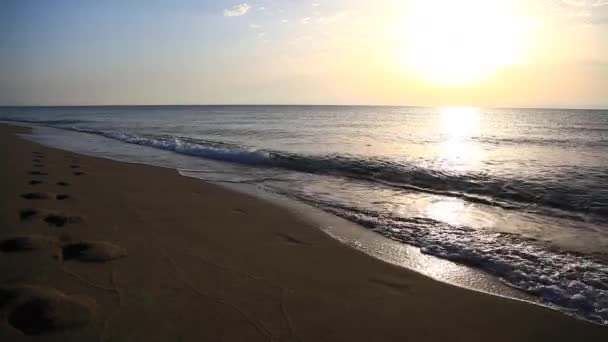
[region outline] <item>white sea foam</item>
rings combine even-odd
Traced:
[[[354,221],[392,239],[419,247],[423,253],[451,260],[484,270],[498,277],[509,285],[541,298],[543,302],[567,312],[601,324],[608,324],[608,264],[604,258],[557,250],[537,240],[524,238],[515,234],[495,233],[458,226],[449,225],[441,222],[422,218],[392,218],[350,208],[337,207],[326,203],[316,203],[322,208],[344,218]]]

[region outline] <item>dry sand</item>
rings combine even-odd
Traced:
[[[447,285],[408,270],[389,265],[335,241],[315,227],[273,204],[177,174],[174,170],[115,162],[51,149],[20,139],[14,133],[28,130],[0,125],[0,269],[0,341],[316,341],[608,341],[608,328],[580,321],[552,310]]]

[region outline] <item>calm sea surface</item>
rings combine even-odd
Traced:
[[[608,111],[580,110],[317,106],[114,106],[110,107],[0,107],[0,120],[15,121],[63,129],[65,144],[132,161],[173,166],[187,175],[218,182],[245,183],[304,202],[356,223],[394,240],[418,247],[424,253],[477,268],[498,277],[509,286],[522,290],[546,303],[595,322],[608,324]],[[132,145],[148,146],[147,153],[132,153]],[[198,162],[184,165],[181,155],[195,156]],[[155,154],[160,149],[171,153]]]

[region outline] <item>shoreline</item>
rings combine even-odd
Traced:
[[[138,165],[148,165],[174,170],[182,176],[189,177],[247,195],[259,200],[266,201],[285,209],[324,232],[336,240],[384,262],[414,271],[438,281],[472,290],[547,307],[565,313],[558,307],[543,303],[541,299],[518,289],[509,286],[493,275],[482,270],[420,252],[420,248],[392,239],[313,205],[276,192],[260,189],[250,184],[219,180],[212,181],[200,176],[195,169],[181,168],[162,162],[134,161],[127,157],[130,153],[124,156],[119,156],[68,145],[48,136],[55,130],[64,134],[66,130],[45,126],[38,126],[25,123],[20,125],[5,123],[11,126],[23,127],[31,131],[20,137],[44,146],[83,155]],[[130,146],[139,149],[146,149],[155,154],[174,154],[171,152],[157,149],[147,146]],[[94,136],[96,138],[113,142],[110,138]],[[74,134],[87,136],[91,133],[78,132]],[[188,156],[180,156],[184,158],[199,158]]]
[[[251,184],[221,180],[213,181],[199,175],[196,168],[192,170],[161,162],[135,161],[128,157],[133,151],[124,156],[119,156],[64,144],[48,136],[53,131],[59,131],[63,134],[66,130],[44,126],[33,126],[29,124],[24,124],[19,127],[32,128],[31,132],[22,136],[27,140],[49,147],[84,155],[126,163],[140,165],[149,165],[174,170],[183,176],[218,185],[231,191],[236,191],[273,204],[290,211],[342,243],[354,248],[385,262],[412,270],[439,281],[473,290],[504,297],[529,302],[548,307],[537,298],[503,283],[495,276],[484,271],[426,254],[421,253],[419,248],[387,237],[346,219],[333,214],[313,205],[282,194],[259,188]],[[150,153],[173,155],[173,152],[159,150],[150,146],[129,146],[146,150]],[[95,136],[90,133],[79,132],[74,134],[89,136],[116,143],[109,138]],[[184,158],[200,159],[193,156],[182,156]],[[431,268],[434,272],[425,272]],[[123,145],[122,141],[116,144]]]
[[[339,242],[286,210],[268,202],[212,184],[179,175],[177,171],[148,165],[123,163],[49,148],[14,136],[28,129],[0,125],[1,155],[6,166],[1,170],[0,223],[4,228],[1,235],[41,235],[68,241],[106,241],[126,249],[127,256],[105,262],[89,263],[53,258],[56,249],[0,253],[1,285],[24,283],[56,289],[64,293],[84,296],[95,301],[95,308],[87,325],[37,336],[55,340],[77,340],[123,338],[154,340],[194,339],[315,341],[476,340],[510,341],[526,339],[538,341],[599,340],[608,337],[608,328],[578,320],[551,309],[473,291],[443,283],[406,269],[383,262]],[[81,219],[63,227],[51,227],[41,220],[22,221],[18,213],[26,207],[68,214]],[[32,192],[70,195],[65,201],[47,199],[27,199],[20,196]],[[0,336],[29,339],[4,320],[0,324]],[[33,151],[42,153],[40,168],[32,168]],[[11,314],[1,307],[3,319]],[[44,183],[29,185],[30,180],[39,180]],[[42,172],[48,175],[30,175],[29,172]],[[56,182],[70,183],[61,189]]]
[[[240,184],[223,184],[218,181],[213,183],[232,191],[249,195],[259,200],[267,201],[288,211],[324,232],[339,242],[379,260],[420,274],[440,282],[474,291],[515,300],[526,302],[560,311],[558,307],[552,307],[541,302],[540,299],[520,290],[508,286],[500,281],[497,277],[478,269],[434,256],[422,253],[419,248],[387,237],[346,219],[303,202],[275,193]],[[429,267],[434,272],[428,272]]]

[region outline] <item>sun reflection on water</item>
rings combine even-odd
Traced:
[[[479,129],[479,115],[480,109],[475,107],[445,107],[440,109],[440,114],[444,130],[452,137],[469,137]]]
[[[480,160],[480,151],[478,147],[472,139],[479,133],[480,125],[480,109],[473,107],[445,107],[440,110],[440,126],[442,142],[440,147],[442,159],[447,163],[446,167],[453,170],[458,171],[469,170],[477,165]]]
[[[461,173],[475,171],[481,161],[481,151],[474,139],[479,134],[480,126],[480,109],[473,107],[445,107],[440,109],[438,127],[440,131],[439,155],[443,172],[450,173]],[[469,204],[458,198],[447,198],[437,199],[425,205],[424,211],[431,217],[439,221],[457,225],[468,223],[470,211]]]
[[[459,225],[463,223],[462,216],[466,214],[466,209],[464,201],[454,198],[447,199],[433,202],[426,207],[426,211],[429,216],[437,220],[451,224]]]

